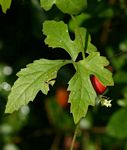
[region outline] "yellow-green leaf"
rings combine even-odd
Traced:
[[[0,0],[0,4],[2,8],[2,10],[5,14],[8,8],[9,9],[11,5],[11,1],[13,0]]]

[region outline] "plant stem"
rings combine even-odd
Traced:
[[[71,146],[70,150],[73,150],[75,141],[78,131],[80,122],[79,122],[76,127],[73,138],[71,145]]]
[[[85,59],[85,54],[83,49],[82,54],[83,59]]]
[[[88,46],[88,42],[89,34],[87,29],[86,31],[85,42],[85,46],[84,51],[86,52]]]

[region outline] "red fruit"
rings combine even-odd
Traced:
[[[107,87],[102,84],[96,76],[91,76],[91,78],[90,78],[93,86],[97,94],[103,94],[107,88]]]
[[[101,81],[95,76],[91,76],[90,78],[93,86],[97,94],[102,94],[106,91],[107,87],[105,85],[104,86],[102,82],[101,84]],[[106,67],[109,71],[113,72],[113,68],[111,66],[106,66],[105,69]]]
[[[56,98],[56,100],[58,104],[62,107],[66,107],[68,105],[68,101],[69,93],[66,89],[62,88],[58,88],[56,92],[56,96],[55,94]]]

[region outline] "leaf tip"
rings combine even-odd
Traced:
[[[15,111],[11,109],[7,106],[6,105],[5,112],[3,113],[10,114],[14,112]]]

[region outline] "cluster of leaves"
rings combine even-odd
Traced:
[[[71,40],[69,33],[68,26],[62,21],[52,21],[45,21],[43,24],[43,34],[47,36],[45,42],[49,47],[56,48],[61,48],[65,50],[70,56],[72,60],[54,60],[42,59],[34,61],[33,63],[28,65],[25,69],[21,69],[21,71],[16,75],[19,77],[13,86],[10,94],[8,98],[8,102],[7,103],[5,113],[11,113],[16,110],[17,110],[22,106],[28,104],[29,101],[33,101],[35,97],[40,90],[45,94],[47,94],[49,90],[49,85],[54,85],[58,70],[63,66],[72,63],[76,71],[75,75],[70,79],[69,84],[68,90],[70,91],[69,102],[71,105],[71,113],[73,114],[74,122],[78,123],[80,119],[86,115],[89,105],[94,106],[97,95],[91,83],[90,78],[91,75],[95,75],[105,86],[112,86],[113,84],[112,73],[105,68],[105,66],[109,65],[109,61],[99,53],[91,42],[90,36],[87,37],[87,32],[85,28],[79,27],[75,28],[75,39]],[[70,14],[70,15],[77,14],[87,7],[87,1],[81,1],[83,0],[77,1],[78,0],[73,1],[73,6],[68,0],[62,1],[55,1],[51,0],[49,1],[41,0],[41,5],[45,10],[49,10],[54,3],[62,12]],[[80,52],[82,55],[83,59],[77,62],[76,60]],[[2,3],[3,12],[5,12],[9,6],[4,8],[6,2]],[[85,56],[86,52],[88,55],[87,57]]]

